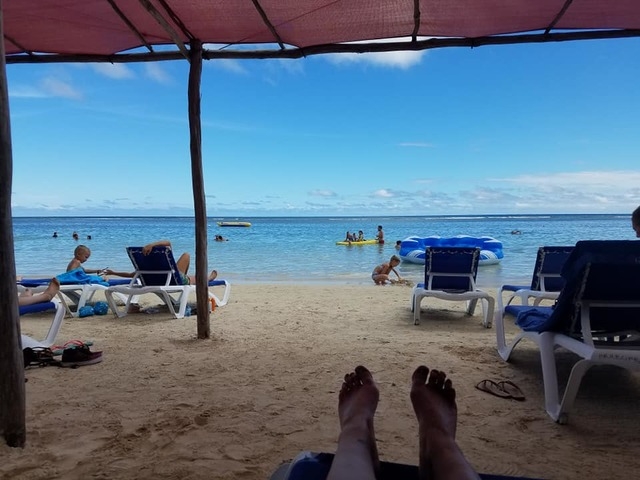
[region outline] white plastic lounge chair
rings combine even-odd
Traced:
[[[468,301],[467,314],[473,316],[477,302],[481,300],[483,311],[483,326],[489,329],[492,321],[495,303],[494,299],[487,293],[476,288],[476,277],[480,252],[480,248],[456,247],[427,247],[425,258],[425,282],[417,284],[413,289],[411,303],[415,325],[419,325],[420,317],[420,305],[423,298],[428,297],[454,301]]]
[[[285,463],[279,466],[274,473],[270,476],[270,480],[326,480],[334,458],[334,454],[330,453],[320,453],[308,451],[303,451],[296,456],[291,462]],[[377,479],[382,480],[416,479],[419,478],[419,466],[384,461],[380,461],[380,473]],[[521,477],[507,476],[479,473],[480,480],[534,480],[527,477]]]
[[[62,278],[58,296],[65,309],[68,316],[77,317],[81,308],[92,301],[94,294],[99,291],[105,292],[109,286],[128,285],[131,283],[131,279],[110,279],[100,283],[90,282],[91,278],[95,279],[98,276],[91,275],[87,275],[87,281],[83,283],[74,282],[68,283]],[[27,279],[29,278],[20,280],[19,286],[33,289],[36,292],[44,290],[50,282],[50,278],[37,278]],[[127,299],[123,297],[119,299],[124,302]]]
[[[542,300],[555,300],[564,285],[564,280],[560,274],[563,266],[569,256],[573,250],[574,246],[543,246],[538,249],[531,282],[531,285],[503,285],[499,288],[497,298],[498,308],[501,312],[504,308],[504,305],[508,305],[518,297],[522,305],[527,305],[532,298],[534,307],[540,304]],[[507,293],[506,302],[503,298],[504,293]]]
[[[181,281],[181,275],[177,267],[171,248],[163,246],[154,248],[147,256],[142,253],[142,247],[127,247],[127,252],[135,269],[135,274],[130,284],[110,287],[106,289],[105,296],[113,312],[119,317],[125,316],[129,305],[135,297],[149,293],[157,294],[167,306],[175,318],[184,318],[189,295],[196,290],[196,285],[184,285]],[[218,307],[226,305],[230,294],[230,284],[225,280],[216,279],[209,282],[208,297],[213,299]],[[113,298],[115,294],[123,294],[126,298],[124,309],[119,309]],[[218,297],[212,290],[213,287],[224,287],[222,299]]]
[[[496,331],[498,352],[503,359],[508,361],[515,346],[524,338],[536,343],[540,350],[544,387],[546,412],[558,423],[566,423],[584,374],[594,365],[603,364],[619,366],[631,370],[640,370],[640,241],[581,241],[576,244],[573,252],[565,264],[562,273],[566,283],[554,307],[507,305],[503,312],[496,312]],[[554,352],[557,347],[562,347],[582,357],[573,367],[562,398],[560,398]],[[505,317],[513,317],[520,331],[508,344],[505,333]]]
[[[65,314],[65,309],[62,303],[56,299],[51,302],[41,303],[25,306],[19,306],[19,312],[20,316],[32,313],[37,313],[55,309],[55,313],[50,327],[46,336],[43,340],[39,341],[29,336],[22,334],[21,339],[22,349],[29,347],[29,348],[40,347],[49,347],[53,344],[62,324]]]

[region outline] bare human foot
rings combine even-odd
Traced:
[[[59,291],[60,287],[60,283],[58,279],[54,277],[49,284],[45,290],[42,294],[50,301],[56,296]]]
[[[215,279],[218,274],[217,270],[213,269],[215,270],[212,270],[209,276],[208,281],[216,280]]]
[[[379,391],[369,370],[362,366],[357,366],[354,372],[345,375],[341,390],[339,394],[338,410],[341,429],[337,450],[327,480],[352,479],[375,479],[379,466],[379,462],[374,431],[373,420],[379,399]]]
[[[467,461],[455,441],[457,421],[457,406],[455,400],[455,391],[452,386],[451,380],[446,378],[446,373],[436,370],[431,371],[425,366],[419,366],[412,375],[411,400],[419,424],[420,478],[457,479],[478,479],[479,477]]]

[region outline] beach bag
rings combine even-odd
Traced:
[[[94,313],[94,308],[90,306],[82,306],[78,311],[78,317],[83,318],[89,316],[93,316],[95,312]]]
[[[107,303],[102,301],[99,301],[94,304],[93,309],[95,314],[98,315],[105,315],[108,313],[109,307]]]

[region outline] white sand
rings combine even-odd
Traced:
[[[640,444],[640,377],[615,368],[595,368],[585,377],[569,425],[557,425],[545,414],[538,353],[533,344],[524,343],[515,351],[512,364],[504,363],[495,353],[495,330],[481,328],[480,308],[474,318],[463,315],[463,303],[425,301],[422,307],[437,305],[446,310],[423,310],[421,326],[413,326],[409,307],[410,287],[346,286],[234,285],[230,303],[212,315],[213,340],[196,340],[196,317],[175,320],[166,314],[135,314],[119,320],[112,316],[65,320],[57,340],[92,339],[96,350],[104,350],[104,363],[75,369],[41,368],[27,369],[27,448],[15,450],[0,444],[0,477],[15,479],[148,479],[267,479],[277,466],[303,450],[334,451],[338,432],[336,405],[342,375],[360,363],[374,373],[382,394],[376,418],[376,432],[382,460],[417,463],[417,429],[408,395],[410,374],[419,363],[447,371],[458,393],[459,420],[458,441],[469,460],[481,472],[561,479],[631,478],[637,473]],[[514,380],[526,394],[526,402],[501,399],[479,391],[473,387],[483,378]],[[42,338],[50,321],[44,316],[24,316],[22,322],[23,333]],[[574,359],[570,354],[560,354],[559,373],[564,382]]]

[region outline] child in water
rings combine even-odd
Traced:
[[[375,267],[372,273],[372,279],[376,285],[385,285],[387,281],[394,283],[403,283],[405,282],[395,269],[400,263],[400,259],[397,255],[392,255],[389,261]],[[397,280],[389,278],[389,274],[392,272],[397,276]]]

